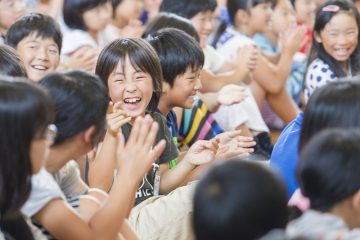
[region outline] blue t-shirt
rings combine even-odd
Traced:
[[[302,121],[303,121],[303,113],[301,112],[293,121],[288,124],[279,137],[273,149],[270,161],[270,166],[276,170],[280,175],[283,179],[286,185],[288,192],[289,199],[298,187],[295,172],[299,155],[298,150]]]

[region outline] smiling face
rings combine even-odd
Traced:
[[[190,19],[198,34],[199,34],[200,40],[200,45],[203,49],[206,45],[207,39],[213,29],[213,22],[214,18],[213,17],[213,13],[210,11],[206,11],[204,12],[200,12]]]
[[[260,3],[254,7],[250,10],[250,18],[248,22],[249,24],[249,30],[250,28],[252,34],[265,32],[269,30],[271,22],[272,11],[271,4],[272,3]]]
[[[132,66],[129,58],[127,55],[124,65],[124,70],[120,61],[115,70],[109,75],[108,82],[109,94],[111,98],[114,103],[120,102],[120,107],[131,117],[144,116],[153,94],[153,82],[150,74],[146,73],[142,71],[137,67]]]
[[[17,46],[16,49],[21,59],[23,60],[28,77],[32,80],[38,81],[46,75],[56,70],[59,64],[60,56],[58,47],[54,40],[50,38],[43,39],[43,38],[36,36],[36,34],[31,34],[20,41]]]
[[[357,46],[358,42],[358,36],[359,32],[358,27],[356,21],[354,17],[348,13],[344,12],[339,12],[326,24],[323,30],[319,34],[315,34],[315,40],[323,45],[326,52],[336,60],[346,65],[347,61],[355,50]]]
[[[89,31],[93,32],[97,32],[103,30],[111,20],[112,11],[112,7],[110,3],[111,2],[107,2],[96,7],[88,10],[83,13],[83,20],[85,25]]]
[[[164,96],[172,107],[192,108],[197,91],[201,89],[200,72],[202,70],[194,71],[190,68],[188,68],[185,73],[176,77],[172,87],[168,86],[168,88],[165,92]]]
[[[275,33],[280,33],[284,31],[290,26],[296,24],[296,18],[294,9],[289,0],[279,0],[274,10],[272,17],[272,28]]]

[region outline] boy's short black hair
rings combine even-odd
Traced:
[[[11,25],[6,34],[5,39],[5,43],[11,46],[16,49],[19,42],[25,38],[33,34],[36,34],[36,36],[45,39],[49,38],[54,40],[60,52],[62,47],[62,33],[59,24],[52,18],[48,16],[38,13],[32,13],[19,18],[15,23]]]
[[[360,163],[359,159],[360,153],[360,133],[359,129],[334,129],[326,129],[311,139],[301,152],[299,162],[298,160],[297,174],[299,185],[303,194],[310,199],[311,208],[320,211],[328,211],[337,204],[350,197],[360,189]]]
[[[100,78],[96,75],[81,71],[70,71],[65,73],[56,73],[50,74],[41,79],[39,83],[47,89],[53,99],[56,110],[55,124],[58,130],[54,145],[58,145],[66,141],[92,126],[96,126],[96,132],[92,137],[92,142],[95,146],[105,133],[106,123],[106,112],[109,101],[107,90]]]
[[[259,4],[264,3],[271,3],[271,4],[274,8],[276,0],[227,0],[227,8],[231,21],[234,23],[236,12],[237,14],[237,11],[241,9],[241,10],[248,11]]]
[[[87,29],[84,22],[83,17],[83,13],[87,11],[88,10],[98,7],[98,6],[106,3],[110,0],[64,0],[63,13],[64,22],[69,28],[82,30],[86,31]]]
[[[23,63],[23,62],[14,49],[8,46],[3,44],[4,45],[0,45],[0,74],[15,77],[25,77],[27,76],[25,67]]]
[[[216,8],[217,4],[216,0],[163,0],[160,6],[160,12],[165,12],[174,13],[181,16],[186,18],[189,19],[193,18],[194,16],[202,12],[209,11],[213,12]]]
[[[194,201],[193,223],[195,235],[197,240],[233,239],[256,239],[264,235],[271,230],[275,228],[284,228],[287,220],[287,194],[284,186],[281,181],[265,168],[259,165],[244,161],[236,160],[234,161],[229,161],[210,170],[206,176],[200,181],[196,189]]]
[[[200,70],[204,64],[204,54],[201,48],[197,42],[190,36],[184,32],[176,29],[170,28],[166,28],[162,30],[147,37],[147,41],[150,43],[157,53],[160,60],[163,76],[163,80],[169,84],[172,87],[176,78],[177,77],[185,73],[188,68],[191,68],[193,72]]]

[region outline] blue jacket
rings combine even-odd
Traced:
[[[274,147],[271,157],[270,162],[270,166],[276,170],[280,174],[284,181],[288,190],[289,199],[294,192],[298,187],[296,179],[295,172],[299,154],[298,153],[298,148],[302,123],[303,119],[303,113],[301,112],[293,121],[288,124],[279,137]]]

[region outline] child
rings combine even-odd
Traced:
[[[110,23],[112,11],[112,7],[109,0],[64,0],[63,16],[66,26],[63,26],[64,39],[63,40],[64,45],[61,53],[65,59],[72,56],[81,49],[85,49],[83,54],[86,54],[86,65],[83,66],[82,69],[90,71],[94,70],[99,49],[105,46],[110,40],[103,32],[106,26]]]
[[[339,77],[353,76],[359,73],[360,67],[360,63],[358,57],[360,53],[360,48],[358,47],[359,37],[360,16],[358,11],[350,1],[336,0],[330,0],[321,5],[317,11],[313,35],[314,35],[310,58],[305,80],[305,100],[307,101],[315,89],[333,81],[337,81]]]
[[[77,169],[70,161],[84,155],[94,147],[102,137],[106,122],[105,116],[108,105],[108,96],[107,91],[98,77],[84,72],[73,71],[62,74],[58,73],[49,75],[39,82],[48,90],[54,101],[56,110],[55,124],[58,128],[58,135],[50,149],[49,158],[45,169],[32,178],[32,192],[22,211],[26,216],[31,217],[34,222],[43,226],[52,237],[58,239],[116,239],[123,223],[128,214],[128,210],[132,204],[136,188],[140,181],[139,176],[143,176],[164,148],[164,142],[157,145],[150,151],[158,127],[149,119],[145,120],[140,118],[135,121],[133,131],[128,142],[125,147],[122,140],[115,139],[115,143],[119,148],[119,152],[114,153],[117,163],[121,168],[114,180],[112,189],[105,201],[87,221],[64,200],[69,200],[77,210],[77,201],[80,195],[88,192],[88,187],[80,180]],[[133,161],[124,161],[128,157]]]
[[[22,61],[15,50],[12,48],[6,45],[0,45],[0,74],[9,76],[18,77],[27,77],[25,67]]]
[[[41,14],[33,13],[21,18],[10,27],[5,37],[5,43],[16,49],[16,50],[23,62],[28,76],[31,80],[38,81],[46,75],[56,70],[59,64],[60,58],[60,53],[62,45],[62,34],[58,24],[50,17]]]
[[[23,15],[25,14],[26,6],[25,0],[16,0],[18,1],[10,0],[3,0],[1,1],[0,2],[0,43],[4,43],[4,38],[7,31],[10,26],[19,18]]]
[[[359,209],[360,205],[359,198],[360,182],[359,173],[360,169],[359,160],[359,155],[360,133],[358,128],[351,129],[329,129],[324,131],[317,135],[302,149],[299,162],[297,169],[297,174],[301,190],[305,196],[310,199],[311,209],[304,213],[300,218],[293,221],[288,225],[286,234],[288,239],[360,239]]]
[[[202,240],[229,239],[258,239],[272,230],[277,229],[284,228],[287,221],[287,205],[286,192],[283,185],[278,178],[266,169],[253,163],[236,160],[214,167],[206,175],[199,183],[196,189],[194,200],[193,228],[197,239]],[[271,239],[281,239],[281,232],[276,238],[273,234]]]
[[[32,234],[23,217],[20,213],[20,209],[29,197],[31,189],[31,175],[37,173],[43,166],[47,157],[48,150],[56,134],[56,130],[52,124],[54,116],[54,110],[52,102],[49,96],[42,87],[36,86],[29,81],[7,78],[3,76],[0,80],[0,125],[2,136],[0,139],[0,153],[1,157],[0,166],[0,178],[1,185],[0,190],[1,196],[0,207],[1,225],[0,238],[5,234],[5,239],[33,239]]]
[[[301,147],[305,145],[310,139],[314,135],[324,129],[335,127],[347,128],[360,127],[359,119],[360,107],[358,103],[360,96],[360,86],[358,81],[345,81],[343,82],[333,82],[315,91],[309,100],[304,112],[299,114],[297,118],[287,126],[281,134],[274,148],[270,163],[272,167],[276,169],[284,179],[288,189],[288,197],[290,198],[298,186],[295,176],[295,170],[299,154],[299,142]],[[348,80],[358,80],[358,78],[351,78]],[[348,112],[351,108],[351,113]]]

